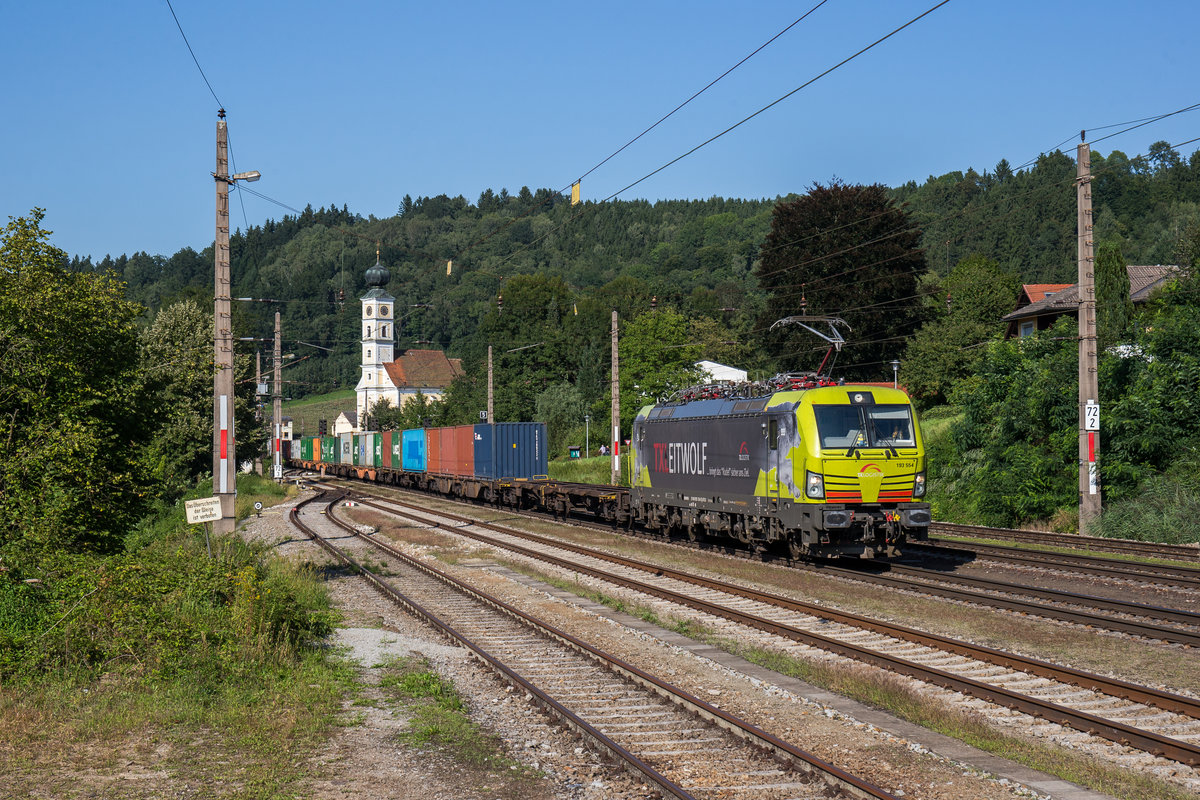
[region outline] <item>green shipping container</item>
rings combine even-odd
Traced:
[[[314,461],[313,451],[314,452],[314,438],[302,438],[301,440],[300,457],[302,461]]]
[[[321,462],[328,464],[337,463],[338,447],[338,439],[334,436],[321,437]]]
[[[382,434],[371,432],[354,434],[353,452],[354,464],[360,466],[371,466],[378,467],[382,465]]]

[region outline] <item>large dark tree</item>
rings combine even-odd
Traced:
[[[764,325],[787,316],[802,314],[833,316],[844,320],[852,330],[846,334],[848,343],[842,353],[840,374],[859,379],[883,379],[892,375],[888,363],[898,356],[919,321],[918,277],[925,269],[924,253],[918,246],[921,234],[904,210],[892,203],[882,185],[852,186],[836,181],[827,186],[816,184],[807,195],[777,204],[756,272],[761,287],[769,293]],[[781,369],[812,369],[818,366],[824,343],[792,326],[772,336]]]

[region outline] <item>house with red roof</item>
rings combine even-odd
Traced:
[[[1048,329],[1062,316],[1078,317],[1079,293],[1077,284],[1026,284],[1022,288],[1017,310],[1003,317],[1002,321],[1007,325],[1005,336],[1011,338],[1030,336],[1037,331]],[[1158,289],[1165,285],[1179,273],[1179,267],[1172,265],[1154,265],[1150,266],[1128,266],[1131,300],[1136,304],[1144,302]]]

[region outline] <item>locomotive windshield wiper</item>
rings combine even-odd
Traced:
[[[888,458],[899,457],[895,446],[894,439],[881,436],[873,417],[867,416],[870,426],[873,439],[879,447],[884,447],[888,452]]]
[[[865,429],[860,428],[851,432],[850,437],[851,443],[845,454],[847,458],[854,454],[857,458],[857,451],[863,449],[866,445]],[[862,444],[859,443],[861,440]]]

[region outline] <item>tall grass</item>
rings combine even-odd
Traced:
[[[1169,475],[1158,475],[1143,481],[1136,496],[1106,508],[1101,516],[1089,526],[1088,533],[1099,536],[1174,544],[1200,542],[1200,490],[1195,481]]]
[[[258,799],[302,796],[309,754],[324,740],[354,679],[353,671],[318,648],[337,620],[324,585],[311,567],[289,563],[235,536],[213,538],[211,558],[202,530],[185,525],[181,508],[164,508],[128,536],[122,553],[26,553],[0,570],[0,686],[0,769],[13,796],[127,796],[120,768],[130,757],[152,759],[165,784],[202,786],[201,795]],[[280,487],[239,476],[239,499],[270,498]],[[213,763],[221,765],[219,779],[213,778]],[[195,493],[211,494],[211,484]]]

